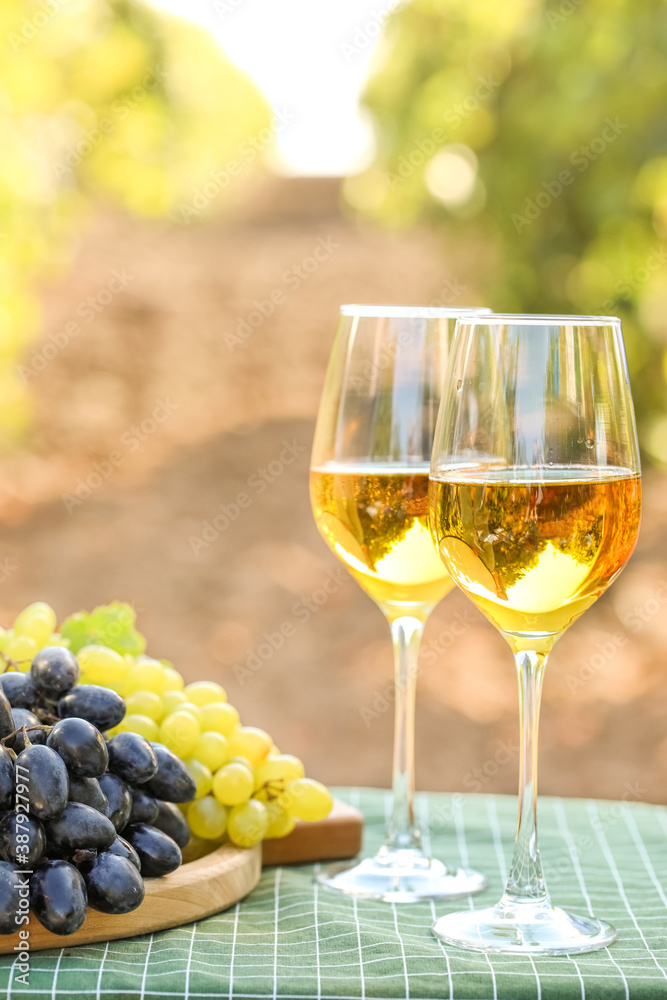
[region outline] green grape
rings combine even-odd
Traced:
[[[240,764],[246,768],[253,776],[254,781],[254,770],[253,766],[249,760],[245,757],[238,755],[230,758],[229,763],[236,763]]]
[[[169,715],[181,705],[187,703],[187,697],[182,691],[176,690],[167,690],[162,696],[162,703],[165,715]]]
[[[8,639],[5,648],[4,655],[17,663],[19,671],[26,672],[30,670],[31,662],[39,648],[37,642],[29,636],[12,634]]]
[[[162,723],[159,729],[158,740],[180,757],[187,757],[192,753],[200,738],[200,730],[197,721],[190,713],[178,710],[166,718]]]
[[[198,799],[206,795],[211,791],[213,779],[211,769],[193,756],[185,758],[185,762],[196,784],[196,798]]]
[[[58,646],[62,647],[69,648],[69,640],[62,636],[62,634],[58,632],[53,632],[49,637],[46,646]]]
[[[129,671],[126,678],[126,691],[127,695],[140,691],[149,691],[161,696],[165,689],[166,679],[163,666],[157,660],[142,657],[137,659],[134,666]]]
[[[222,837],[226,830],[228,814],[225,806],[212,796],[208,795],[188,804],[187,813],[187,819],[192,833],[199,837],[209,840],[216,840]]]
[[[333,802],[331,794],[325,785],[313,779],[305,778],[297,778],[288,782],[284,795],[280,796],[280,804],[294,817],[308,821],[318,821],[329,815]]]
[[[206,731],[202,733],[192,755],[207,766],[212,772],[216,771],[226,763],[228,762],[230,756],[228,742],[226,738],[220,733],[213,731]]]
[[[120,732],[134,732],[139,734],[150,741],[157,741],[159,729],[157,723],[152,719],[146,716],[133,714],[128,714],[124,718],[112,732],[114,734]]]
[[[238,846],[246,848],[254,846],[264,838],[269,825],[269,815],[265,805],[253,799],[231,809],[228,819],[228,833],[230,840]]]
[[[6,645],[14,630],[8,630],[0,626],[0,652],[5,653]],[[4,668],[1,662],[0,667]]]
[[[269,824],[265,834],[265,839],[281,838],[291,833],[295,826],[296,820],[276,801],[268,801],[265,805],[269,818]]]
[[[201,710],[197,705],[189,701],[187,701],[178,705],[177,712],[186,711],[196,720],[200,730],[203,729],[203,718]]]
[[[129,714],[137,714],[146,716],[159,723],[165,714],[165,710],[160,696],[150,691],[136,691],[126,697],[126,709]]]
[[[202,729],[206,731],[216,731],[229,738],[229,736],[239,723],[239,713],[233,706],[226,702],[214,702],[201,707],[202,723]]]
[[[86,683],[106,685],[110,682],[119,682],[124,680],[127,672],[127,665],[123,657],[116,651],[108,647],[94,644],[85,646],[76,653],[82,675],[86,676]]]
[[[229,736],[230,755],[241,755],[250,760],[253,766],[257,766],[267,755],[272,744],[271,737],[263,730],[253,727],[238,727]]]
[[[185,692],[191,702],[199,706],[217,702],[227,702],[227,696],[225,690],[218,683],[211,681],[197,681],[189,684],[185,687]]]
[[[255,790],[259,790],[266,782],[286,782],[292,779],[305,777],[305,770],[303,764],[298,758],[292,755],[275,755],[269,754],[255,769]]]
[[[184,679],[167,661],[161,660],[164,669],[165,683],[164,692],[173,692],[182,691],[184,687]]]
[[[253,793],[254,780],[252,772],[243,764],[236,762],[230,762],[218,770],[213,777],[212,791],[215,797],[225,805],[234,806],[247,801]]]
[[[55,631],[57,624],[57,617],[55,611],[47,604],[43,602],[36,602],[29,605],[19,613],[14,622],[13,628],[16,635],[23,635],[34,639],[39,649],[43,648],[47,645],[51,633]]]

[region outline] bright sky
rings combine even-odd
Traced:
[[[383,27],[390,12],[398,6],[398,0],[149,0],[155,6],[180,15],[211,29],[227,56],[255,81],[275,109],[285,109],[296,117],[279,136],[270,165],[284,173],[302,175],[341,175],[358,172],[370,163],[374,153],[374,141],[371,123],[358,104]]]

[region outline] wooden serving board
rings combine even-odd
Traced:
[[[313,823],[298,821],[293,832],[284,838],[265,840],[262,845],[262,866],[306,863],[320,861],[335,860],[352,857],[358,853],[361,848],[363,828],[363,816],[358,810],[338,800],[334,800],[332,811],[326,819]]]
[[[298,822],[293,832],[284,838],[267,841],[251,849],[239,849],[227,843],[211,848],[210,842],[201,841],[184,853],[188,860],[177,871],[165,877],[146,880],[146,895],[140,907],[128,914],[115,916],[89,910],[83,927],[72,935],[60,936],[47,931],[34,916],[30,918],[30,951],[67,947],[140,935],[190,923],[224,910],[248,894],[258,883],[262,866],[304,863],[352,857],[361,847],[363,817],[359,811],[335,799],[332,812],[326,819],[316,823]],[[13,953],[19,934],[0,936],[0,954]]]

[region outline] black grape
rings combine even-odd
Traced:
[[[31,744],[46,744],[47,740],[47,735],[43,729],[35,729],[33,728],[41,725],[40,720],[29,710],[20,708],[12,709],[13,723],[15,729],[20,729],[24,726],[29,728],[28,737]],[[24,735],[21,731],[6,744],[10,747],[17,753],[21,752],[25,747]]]
[[[70,774],[69,781],[69,800],[79,802],[90,806],[107,815],[108,805],[108,801],[106,796],[102,790],[98,778],[86,777],[77,777]]]
[[[16,671],[10,671],[0,675],[0,685],[12,708],[22,708],[31,709],[37,698],[36,692],[29,673],[23,673]]]
[[[47,746],[36,745],[25,748],[16,758],[16,778],[17,786],[24,785],[28,800],[30,813],[41,820],[49,820],[58,816],[64,809],[68,799],[69,787],[68,773],[64,761],[56,752]]]
[[[187,821],[177,805],[170,802],[157,800],[158,814],[152,825],[164,832],[174,840],[181,848],[185,847],[190,838],[190,831]]]
[[[42,858],[46,849],[46,839],[43,825],[39,820],[22,812],[11,811],[3,815],[0,819],[0,855],[3,860],[13,863],[18,867],[33,868]]]
[[[101,790],[108,800],[108,807],[106,813],[118,832],[127,824],[130,814],[132,805],[132,797],[129,787],[116,775],[108,773],[100,777],[99,782]]]
[[[116,830],[111,820],[91,807],[77,802],[69,802],[59,817],[45,824],[47,843],[47,852],[50,857],[57,857],[70,854],[78,849],[91,848],[104,849],[112,844],[116,836]]]
[[[169,802],[182,803],[194,799],[196,792],[196,784],[189,770],[182,760],[160,743],[151,743],[158,760],[158,772],[144,786],[145,791],[156,798]]]
[[[14,789],[14,764],[11,756],[9,752],[4,746],[0,746],[0,811],[10,810],[14,804],[15,800]]]
[[[4,738],[14,731],[15,728],[11,705],[4,691],[0,689],[0,739]]]
[[[108,760],[107,746],[101,734],[92,724],[80,718],[69,718],[58,721],[48,736],[47,745],[58,752],[73,775],[87,777],[98,777],[106,771]]]
[[[120,914],[129,912],[137,908],[144,899],[145,888],[143,878],[131,861],[113,853],[105,852],[100,854],[92,863],[83,867],[83,875],[86,886],[89,906],[108,914]]]
[[[144,877],[158,877],[163,876],[177,869],[182,861],[181,851],[177,844],[166,834],[156,828],[146,824],[141,823],[126,828],[124,837],[136,851],[141,861],[141,870]]]
[[[70,690],[76,683],[80,673],[78,663],[72,652],[64,647],[52,646],[41,649],[32,660],[30,674],[37,693],[51,700],[56,700]]]
[[[64,935],[75,933],[83,924],[86,916],[87,898],[85,883],[83,877],[76,867],[63,860],[50,860],[45,862],[36,869],[30,881],[30,903],[35,914],[44,927],[55,934]]]
[[[109,756],[109,770],[116,774],[131,785],[143,784],[155,775],[158,769],[158,760],[155,751],[149,742],[141,735],[131,732],[123,732],[114,736],[107,745]]]
[[[112,845],[106,849],[106,852],[116,855],[130,861],[140,872],[141,870],[141,862],[137,853],[131,845],[122,836],[117,836]]]
[[[85,719],[101,731],[112,729],[124,718],[126,709],[125,702],[115,691],[98,685],[85,684],[77,686],[58,701],[57,712],[61,719],[73,717]]]
[[[0,861],[0,934],[11,934],[16,932],[18,928],[17,919],[20,903],[20,895],[19,891],[21,876],[15,872],[13,867],[10,863]],[[28,886],[27,879],[24,885]]]
[[[156,800],[146,794],[140,789],[131,789],[132,802],[132,806],[128,822],[131,824],[142,823],[153,824],[158,814],[158,808]]]

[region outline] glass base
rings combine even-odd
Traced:
[[[617,931],[613,926],[595,918],[571,914],[548,903],[519,903],[503,900],[496,906],[476,911],[458,912],[441,917],[434,924],[432,929],[435,936],[444,943],[466,949],[494,953],[537,955],[554,955],[583,953],[601,949],[616,941]]]
[[[412,902],[431,899],[449,899],[468,895],[482,891],[488,884],[486,877],[477,871],[467,869],[449,868],[439,861],[411,851],[401,851],[365,859],[352,865],[348,862],[335,864],[322,869],[317,876],[317,881],[328,889],[347,895],[390,902]]]

